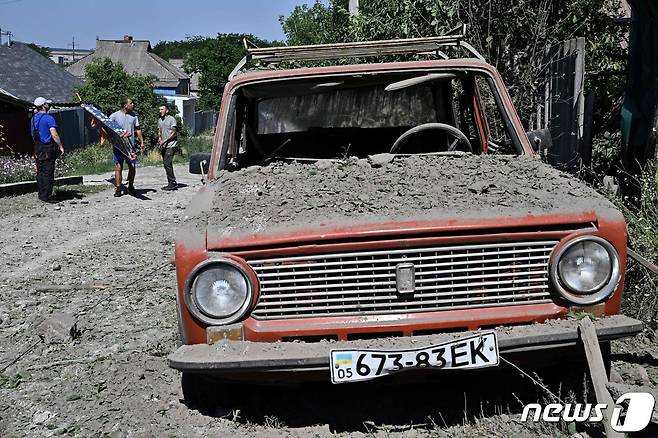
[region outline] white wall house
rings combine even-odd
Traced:
[[[75,51],[70,48],[50,48],[49,46],[48,50],[50,54],[50,59],[54,62],[60,65],[66,66],[94,52],[93,50],[81,49],[75,49]]]
[[[161,95],[166,98],[169,103],[173,103],[176,107],[183,123],[183,124],[189,132],[194,133],[195,131],[195,115],[197,96],[187,95],[165,95]]]

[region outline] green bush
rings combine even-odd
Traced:
[[[86,83],[77,88],[83,102],[93,104],[107,115],[119,110],[121,98],[126,97],[133,99],[135,106],[135,112],[138,116],[144,137],[146,147],[151,148],[157,144],[158,134],[159,105],[168,104],[165,98],[156,94],[153,90],[153,82],[155,77],[127,73],[121,63],[113,63],[109,58],[103,58],[88,64],[85,68]],[[177,113],[176,105],[168,105],[170,109],[170,114],[176,117]]]

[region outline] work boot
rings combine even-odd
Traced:
[[[114,197],[118,197],[122,196],[122,191],[121,187],[117,187],[115,190],[114,195]]]
[[[130,185],[129,185],[128,189],[128,193],[132,196],[137,196],[136,190],[135,190],[134,186]]]

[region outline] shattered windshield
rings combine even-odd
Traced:
[[[327,79],[279,81],[245,86],[239,89],[234,100],[234,113],[229,125],[229,146],[225,149],[227,161],[234,168],[244,167],[278,159],[292,159],[303,160],[361,158],[382,153],[409,154],[458,154],[462,153],[485,154],[519,154],[518,142],[514,142],[504,112],[500,111],[500,99],[490,80],[477,74],[466,72],[448,72],[448,73],[365,76],[361,75]]]

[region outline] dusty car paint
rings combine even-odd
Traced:
[[[622,217],[597,217],[590,212],[573,216],[543,217],[530,216],[511,219],[497,223],[490,228],[491,233],[465,236],[459,233],[469,230],[482,229],[482,221],[462,221],[458,223],[392,223],[377,227],[345,227],[323,231],[321,240],[317,234],[302,232],[281,236],[271,240],[221,241],[198,242],[198,246],[193,250],[187,242],[179,242],[176,246],[179,302],[183,302],[184,287],[188,272],[212,254],[225,254],[228,250],[236,257],[299,255],[317,250],[316,243],[323,243],[322,252],[403,247],[418,243],[437,243],[444,244],[501,241],[500,230],[518,230],[527,227],[561,223],[582,225],[586,228],[575,232],[564,231],[542,232],[509,232],[508,238],[536,237],[565,239],[579,235],[588,234],[602,237],[610,241],[618,250],[623,267],[626,262],[626,228]],[[249,318],[244,321],[245,339],[256,341],[275,341],[287,337],[313,336],[335,334],[342,340],[348,334],[370,332],[401,332],[406,335],[430,328],[465,328],[472,330],[480,327],[522,322],[540,322],[548,318],[560,317],[568,312],[568,306],[536,304],[527,306],[448,311],[403,315],[392,318],[340,317],[277,321],[259,321]],[[205,326],[194,319],[183,305],[181,312],[184,323],[184,338],[189,343],[206,343]],[[623,275],[614,293],[604,304],[603,314],[610,315],[618,313],[623,289]],[[443,237],[424,237],[358,242],[365,237],[401,235],[443,235]],[[332,239],[356,240],[355,242],[331,244]],[[314,244],[294,246],[294,242],[314,242]],[[285,243],[285,249],[271,249]],[[257,246],[259,250],[240,250]],[[586,227],[595,221],[598,227]],[[432,323],[427,322],[429,318],[434,318]]]
[[[181,231],[176,242],[176,261],[179,304],[184,303],[185,284],[189,272],[199,263],[215,256],[230,256],[242,261],[256,257],[311,254],[321,244],[323,253],[351,250],[404,247],[414,244],[484,242],[499,241],[513,238],[548,237],[564,240],[578,235],[589,234],[602,237],[611,242],[619,252],[621,267],[626,264],[626,226],[620,212],[579,211],[576,205],[572,214],[545,215],[530,215],[502,218],[493,223],[475,218],[461,220],[396,222],[302,230],[274,235],[258,235],[226,238],[206,229],[203,223],[188,224]],[[370,333],[413,335],[417,331],[455,329],[474,329],[499,325],[536,322],[562,317],[569,311],[569,305],[558,298],[555,303],[494,307],[483,309],[454,310],[381,316],[352,316],[260,321],[250,317],[242,322],[245,340],[267,342],[279,341],[286,338],[332,335],[343,341],[351,335]],[[406,71],[425,72],[438,69],[461,69],[485,73],[493,79],[506,111],[526,155],[533,158],[534,154],[500,76],[494,68],[478,60],[443,60],[400,63],[357,65],[249,73],[239,76],[227,84],[217,126],[208,179],[216,179],[221,154],[225,153],[224,142],[229,103],[237,87],[260,82],[285,79]],[[186,344],[201,344],[207,341],[206,326],[194,318],[184,305],[179,305],[182,338]],[[623,273],[613,295],[596,309],[600,315],[613,315],[619,312],[624,277]],[[208,194],[202,193],[188,210],[190,217],[207,208]],[[555,231],[538,231],[542,226],[567,224],[566,229]]]

